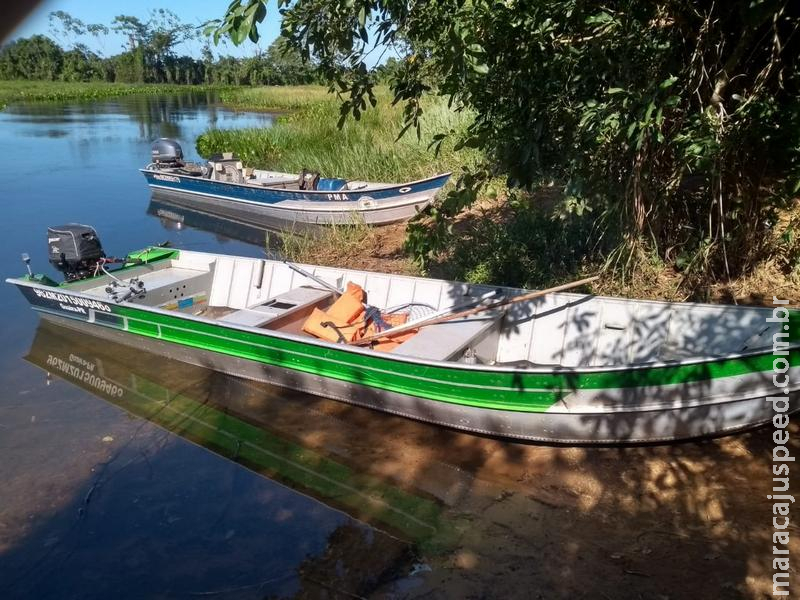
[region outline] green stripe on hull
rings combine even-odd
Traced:
[[[209,323],[185,320],[175,316],[147,312],[127,307],[116,307],[128,319],[129,330],[137,334],[289,369],[422,398],[476,407],[529,412],[544,412],[566,394],[575,390],[609,390],[693,383],[772,370],[772,353],[695,364],[584,373],[576,372],[547,373],[493,372],[419,364],[394,360],[378,354],[366,355],[228,328]],[[793,350],[789,359],[792,366],[800,366],[800,352]],[[160,335],[155,331],[154,325],[160,325]]]

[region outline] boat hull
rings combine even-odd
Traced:
[[[775,414],[766,397],[777,392],[772,381],[772,354],[766,353],[693,364],[624,369],[588,370],[543,367],[532,370],[474,368],[458,363],[431,363],[293,337],[254,328],[232,327],[147,307],[112,303],[19,280],[9,280],[18,287],[37,311],[71,320],[74,328],[92,327],[93,333],[184,361],[235,375],[469,432],[541,442],[575,444],[660,442],[725,434],[766,423]],[[791,382],[800,382],[800,357],[794,348],[788,375]],[[800,407],[797,383],[785,397],[789,413]]]
[[[770,421],[774,413],[763,395],[727,399],[719,403],[684,407],[628,410],[608,413],[598,412],[573,413],[555,412],[528,413],[489,409],[426,401],[419,397],[313,375],[201,349],[181,346],[155,339],[136,339],[125,332],[106,328],[94,328],[93,335],[186,363],[215,370],[230,375],[279,386],[441,426],[449,427],[478,434],[554,444],[603,444],[667,442],[725,435],[757,427]],[[47,315],[60,324],[81,330],[81,324],[73,319]],[[800,409],[800,393],[794,392],[788,397],[793,411]]]
[[[199,177],[165,174],[152,170],[142,169],[143,173],[151,189],[161,197],[181,206],[240,221],[263,228],[285,230],[309,226],[350,224],[357,222],[373,225],[382,225],[409,220],[426,207],[449,178],[449,173],[419,181],[377,189],[338,192],[286,190],[205,179]]]

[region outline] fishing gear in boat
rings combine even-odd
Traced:
[[[321,176],[319,172],[311,171],[304,169],[303,168],[298,178],[298,188],[301,190],[317,190],[319,185]]]
[[[297,265],[283,258],[282,262],[291,269],[301,275],[311,280],[340,296],[343,292],[340,288],[331,284],[311,273],[303,269]]]
[[[384,310],[364,302],[361,302],[364,309],[364,318],[360,323],[365,326],[371,322],[377,331],[382,331],[391,329],[394,326],[387,320],[389,315],[393,314],[405,308],[423,307],[435,312],[435,308],[428,304],[411,302],[407,302],[397,306],[388,308]],[[287,260],[283,258],[282,262],[291,269],[309,279],[317,283],[321,286],[331,291],[339,297],[344,293],[342,289],[333,285]],[[339,343],[348,341],[343,337],[341,332],[333,321],[326,321],[319,324],[322,326],[335,329]],[[496,292],[493,292],[485,297],[492,295]],[[430,318],[429,314],[423,318]]]
[[[102,270],[113,279],[105,290],[111,300],[118,303],[137,298],[142,298],[146,295],[147,291],[143,282],[137,277],[132,278],[126,282],[115,277],[109,272],[104,269]]]
[[[491,310],[505,308],[513,304],[538,298],[549,294],[576,288],[599,279],[599,274],[587,278],[542,290],[536,291],[510,298],[502,299],[492,303],[462,310],[463,306],[447,308],[444,315],[430,317],[417,322],[410,322],[351,342],[352,345],[367,345],[382,339],[390,338],[396,335],[412,330],[469,316]]]
[[[426,303],[408,302],[392,307],[381,309],[366,302],[366,294],[362,287],[349,281],[345,291],[283,258],[282,262],[294,271],[336,294],[338,298],[327,310],[316,309],[304,323],[303,330],[312,335],[338,343],[353,343],[360,338],[369,338],[376,341],[384,337],[380,334],[385,331],[393,331],[402,325],[405,331],[412,331],[415,323],[424,322],[457,309],[472,307],[500,294],[500,290],[493,290],[456,307],[437,312],[434,307]],[[415,309],[426,309],[422,315],[408,322]],[[405,313],[399,313],[404,309],[410,309]]]
[[[345,293],[338,287],[331,284],[285,259],[282,262],[295,272],[311,280],[340,297]],[[365,318],[363,320],[364,326],[370,320],[375,323],[377,327],[390,328],[390,325],[382,318],[380,309],[361,301],[364,311]],[[331,328],[335,331],[339,342],[344,343],[347,341],[334,321],[325,321],[320,323],[321,327]]]
[[[101,271],[110,277],[111,281],[105,290],[110,299],[117,303],[136,298],[143,298],[147,291],[143,282],[138,277],[134,277],[126,281],[118,278],[110,271],[105,268],[106,264],[113,263],[136,264],[144,264],[140,259],[126,259],[110,258],[112,259],[103,259],[97,263],[97,269],[96,276]]]

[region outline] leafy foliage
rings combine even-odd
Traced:
[[[514,187],[533,189],[542,181],[558,181],[572,206],[591,210],[595,220],[593,249],[607,257],[608,265],[624,271],[641,256],[655,254],[689,274],[727,276],[747,270],[762,253],[779,211],[800,188],[800,65],[799,4],[785,0],[662,1],[627,0],[601,5],[574,0],[450,0],[412,3],[396,0],[279,0],[285,38],[306,58],[315,60],[320,72],[342,96],[341,115],[359,118],[374,101],[375,75],[365,64],[394,44],[402,44],[406,54],[391,83],[395,101],[404,105],[406,129],[418,128],[424,109],[421,98],[429,93],[446,95],[453,106],[474,109],[475,121],[456,146],[482,149],[486,159],[482,166],[464,173],[457,187],[433,212],[433,223],[412,232],[409,245],[423,259],[449,244],[452,220],[476,198],[483,184],[500,174]],[[230,35],[235,43],[246,39],[266,15],[264,0],[233,1],[225,17],[211,26],[216,36]],[[443,130],[433,146],[450,134]]]
[[[4,46],[0,54],[0,79],[17,79],[28,78],[46,80],[56,80],[61,72],[63,61],[63,51],[51,40],[45,36],[37,35],[27,39],[16,40]]]

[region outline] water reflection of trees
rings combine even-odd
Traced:
[[[95,100],[75,100],[67,104],[52,102],[25,103],[13,104],[6,108],[6,112],[15,115],[15,122],[42,125],[67,125],[73,123],[79,118],[84,122],[101,122],[106,116],[122,114],[128,117],[138,125],[138,137],[143,140],[150,140],[156,137],[166,137],[183,138],[182,121],[195,119],[194,113],[203,109],[209,127],[215,127],[219,120],[218,98],[215,92],[185,92],[163,95],[138,94],[118,97],[101,101]]]

